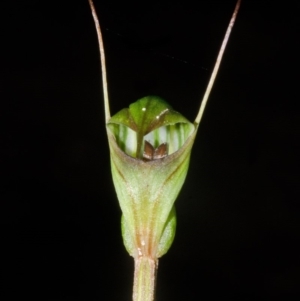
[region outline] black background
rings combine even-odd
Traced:
[[[1,300],[31,299],[36,300],[131,300],[133,262],[124,249],[120,233],[120,211],[111,180],[108,145],[105,131],[97,37],[87,1],[29,1],[11,1],[1,5],[1,126],[0,157],[2,178],[0,192],[1,251]],[[157,300],[213,300],[221,298],[236,300],[274,299],[289,300],[300,293],[299,252],[299,132],[299,30],[299,4],[280,1],[248,1],[244,0],[193,148],[190,170],[185,185],[176,203],[178,222],[176,237],[172,247],[159,263]],[[195,117],[221,42],[236,1],[178,1],[124,2],[94,0],[103,30],[106,51],[109,87],[112,115],[144,95],[154,94],[164,98],[192,121]]]

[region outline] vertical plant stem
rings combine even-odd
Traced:
[[[144,256],[142,256],[135,259],[134,283],[133,288],[133,301],[154,301],[155,288],[156,278],[157,264],[157,260]]]

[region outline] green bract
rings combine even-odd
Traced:
[[[113,179],[123,215],[122,220],[122,230],[124,242],[127,250],[134,257],[145,256],[156,259],[166,253],[174,238],[176,221],[174,202],[184,182],[188,167],[192,145],[196,134],[195,126],[163,100],[155,96],[149,96],[141,99],[114,115],[107,123],[107,128],[111,157],[111,163]]]

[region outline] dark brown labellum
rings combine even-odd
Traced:
[[[165,157],[168,153],[167,147],[168,145],[167,143],[163,143],[156,148],[153,147],[152,144],[145,140],[144,147],[143,160],[147,161],[160,159]]]

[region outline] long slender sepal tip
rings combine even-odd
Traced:
[[[97,33],[100,52],[101,67],[102,77],[103,94],[104,98],[105,115],[105,119],[106,123],[107,123],[111,116],[110,115],[109,100],[108,95],[107,78],[106,71],[105,54],[103,40],[100,25],[94,5],[92,0],[88,0],[92,13]]]
[[[209,82],[202,100],[198,114],[195,120],[195,124],[199,124],[202,118],[210,93],[216,78],[220,65],[225,49],[231,33],[233,27],[235,22],[236,18],[241,2],[241,0],[238,0],[233,13],[223,40],[222,43],[221,47],[219,51],[213,71],[210,78]]]

